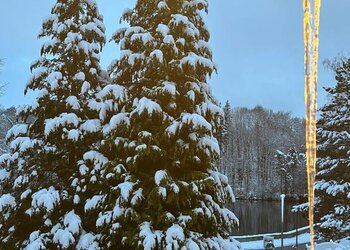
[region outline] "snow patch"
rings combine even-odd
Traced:
[[[157,186],[160,186],[161,182],[167,178],[167,173],[164,171],[162,170],[160,170],[156,172],[154,178],[155,182]]]
[[[16,202],[14,197],[10,194],[5,194],[0,197],[0,212],[3,212],[5,208],[10,207],[10,208],[14,208],[16,206]]]
[[[37,192],[32,195],[32,203],[31,201],[32,206],[34,209],[38,209],[42,207],[46,209],[47,212],[51,212],[54,208],[60,201],[60,199],[59,192],[53,187],[48,188],[50,189],[43,189]]]

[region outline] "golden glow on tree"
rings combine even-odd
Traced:
[[[307,164],[308,186],[309,216],[311,249],[314,249],[314,198],[315,194],[314,187],[316,175],[316,123],[317,101],[317,85],[318,63],[319,35],[320,8],[321,4],[321,0],[304,0],[304,39],[305,53],[304,57],[305,69],[305,94],[306,116],[306,144]]]

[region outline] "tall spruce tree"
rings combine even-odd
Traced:
[[[103,18],[99,13],[95,0],[58,0],[51,11],[51,15],[44,21],[39,37],[47,39],[41,50],[41,56],[31,67],[33,74],[27,85],[26,90],[33,90],[39,93],[34,103],[19,112],[22,123],[13,127],[9,132],[7,138],[10,142],[11,153],[0,156],[0,213],[0,249],[98,249],[94,233],[88,233],[95,228],[89,225],[96,221],[85,210],[72,182],[72,176],[85,171],[80,164],[81,161],[95,155],[89,148],[101,139],[101,119],[109,108],[98,99],[114,91],[108,86],[103,89],[105,82],[99,63],[99,54],[105,41]],[[25,123],[28,118],[35,119],[31,124]]]
[[[315,187],[316,191],[316,209],[315,213],[317,221],[321,223],[317,228],[320,237],[329,240],[339,239],[350,235],[350,178],[349,174],[350,158],[350,65],[350,59],[344,59],[334,65],[336,86],[324,89],[329,93],[329,100],[327,104],[321,108],[320,118],[318,121],[317,139],[318,144],[317,151],[317,164],[318,170]]]
[[[129,101],[123,111],[110,120],[110,126],[105,129],[105,139],[101,144],[100,153],[114,155],[114,159],[104,164],[104,172],[101,176],[111,191],[101,195],[95,194],[91,199],[88,207],[92,213],[99,213],[99,218],[96,223],[101,236],[101,244],[111,249],[189,249],[236,249],[235,241],[229,238],[231,229],[239,224],[235,214],[225,207],[227,201],[234,201],[234,195],[226,177],[217,171],[215,165],[220,153],[217,139],[214,137],[222,121],[223,112],[212,96],[207,80],[215,69],[212,59],[212,54],[208,44],[209,34],[201,15],[201,11],[207,11],[207,1],[161,0],[138,0],[134,9],[125,11],[122,17],[131,27],[119,29],[112,38],[120,45],[121,51],[120,58],[111,64],[110,72],[114,82],[123,85],[128,91]]]

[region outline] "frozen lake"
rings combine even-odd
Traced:
[[[240,230],[234,232],[234,235],[250,235],[267,233],[280,232],[281,230],[281,215],[280,202],[276,201],[259,201],[237,200],[233,208],[236,215],[240,220]],[[284,231],[288,231],[308,225],[307,220],[300,215],[301,214],[296,215],[290,211],[294,204],[287,201],[285,211],[285,220]]]

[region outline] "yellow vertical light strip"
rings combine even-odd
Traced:
[[[313,5],[311,4],[312,0],[304,0],[303,6],[304,8],[304,39],[305,53],[304,57],[305,69],[305,95],[306,117],[306,146],[307,164],[308,186],[309,215],[310,231],[310,237],[311,249],[314,250],[314,200],[315,196],[314,187],[316,175],[316,123],[317,101],[317,86],[318,64],[319,36],[320,10],[321,4],[321,0],[314,0]]]

